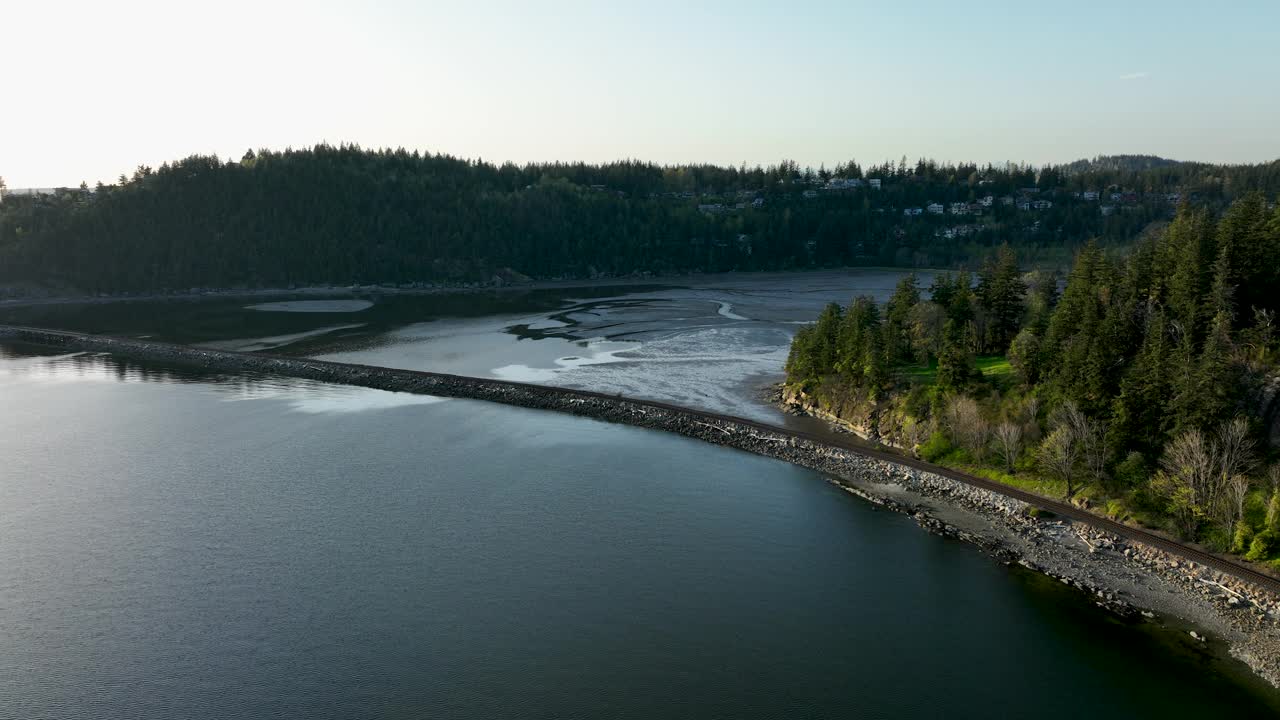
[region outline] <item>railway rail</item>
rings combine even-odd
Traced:
[[[267,354],[217,350],[147,340],[0,324],[0,342],[6,338],[30,344],[137,357],[224,370],[227,360],[244,369],[320,380],[324,382],[397,390],[396,378],[426,382],[426,388],[404,390],[521,404],[504,398],[503,389],[524,393],[524,397],[553,395],[563,399],[590,400],[656,410],[693,420],[752,429],[781,438],[798,440],[937,475],[1012,498],[1106,532],[1152,546],[1198,564],[1238,578],[1280,596],[1280,579],[1238,562],[1096,514],[1070,504],[894,452],[870,447],[854,442],[731,415],[695,409],[670,403],[591,391],[477,377]],[[457,387],[486,388],[492,392],[447,392]],[[421,387],[420,383],[409,383],[410,387]]]

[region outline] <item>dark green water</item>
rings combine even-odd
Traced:
[[[1010,718],[1265,717],[1277,711],[1276,699],[1232,664],[1212,660],[1183,635],[1119,624],[1056,583],[1000,566],[968,546],[927,535],[902,516],[876,511],[800,468],[662,433],[475,402],[424,398],[263,378],[197,378],[92,359],[68,360],[9,353],[0,370],[0,718],[596,718]]]

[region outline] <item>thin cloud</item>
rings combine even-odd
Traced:
[[[1121,75],[1118,79],[1126,81],[1143,79],[1148,77],[1150,73],[1146,71],[1140,71]]]

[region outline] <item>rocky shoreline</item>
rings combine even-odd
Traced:
[[[888,509],[907,514],[928,531],[971,543],[999,560],[1045,574],[1090,595],[1099,606],[1123,616],[1191,626],[1193,639],[1220,643],[1272,685],[1280,688],[1280,595],[1160,549],[1069,520],[1044,516],[1026,502],[946,477],[784,432],[666,405],[559,388],[385,368],[211,350],[144,341],[0,326],[0,339],[60,348],[73,352],[97,352],[230,373],[266,373],[394,391],[486,400],[524,407],[551,410],[670,432],[771,457],[819,471],[848,492]]]
[[[1280,688],[1280,596],[1155,547],[1065,519],[1047,517],[1025,502],[910,468],[874,461],[879,465],[846,471],[826,470],[832,482],[864,500],[911,516],[927,531],[973,544],[1003,563],[1014,563],[1058,580],[1089,595],[1097,606],[1125,618],[1163,623],[1172,618],[1179,627],[1194,626],[1188,635],[1199,642],[1218,641],[1271,685]],[[871,437],[865,428],[852,425],[776,388],[766,397],[787,412],[813,416],[865,439]]]

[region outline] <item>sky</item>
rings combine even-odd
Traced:
[[[1046,164],[1105,154],[1132,153],[1217,162],[1259,162],[1280,158],[1280,1],[983,2],[836,1],[770,2],[702,0],[627,2],[365,0],[292,2],[225,0],[207,3],[130,0],[0,0],[0,173],[10,188],[89,184],[193,154],[238,158],[249,148],[305,147],[320,142],[417,149],[497,162],[647,160],[662,163],[772,164],[787,158],[813,167],[856,159],[865,165],[897,158]]]

